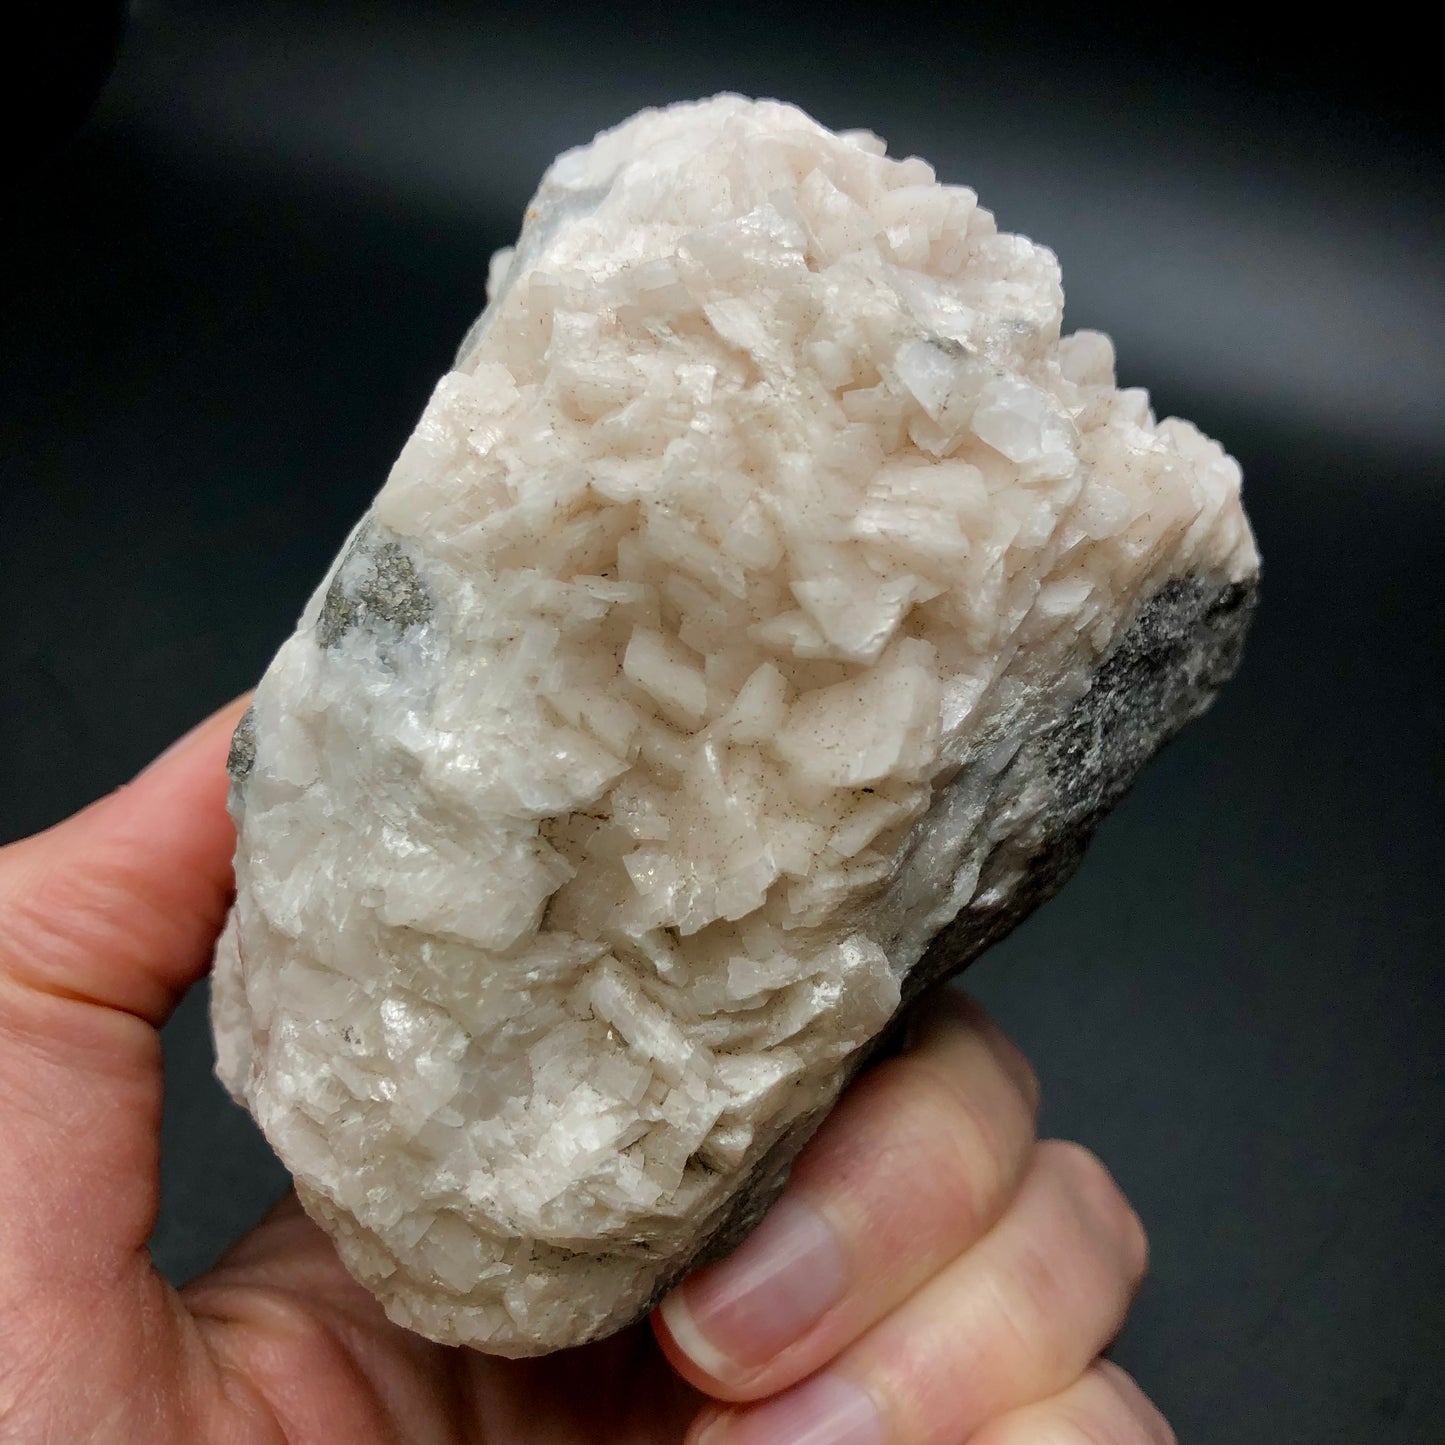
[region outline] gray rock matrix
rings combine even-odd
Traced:
[[[729,96],[642,114],[555,161],[528,211],[519,244],[493,258],[488,303],[377,497],[268,671],[231,748],[238,896],[218,949],[212,1003],[220,1075],[291,1168],[302,1203],[395,1320],[435,1339],[508,1355],[534,1354],[604,1336],[639,1318],[685,1271],[732,1248],[776,1196],[797,1153],[912,1000],[1002,936],[1069,877],[1098,822],[1160,745],[1207,706],[1236,667],[1256,595],[1259,565],[1232,459],[1185,421],[1155,419],[1143,391],[1118,388],[1107,337],[1061,333],[1062,293],[1052,253],[999,229],[974,196],[863,132],[833,134],[790,106]]]

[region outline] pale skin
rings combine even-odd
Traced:
[[[229,898],[231,835],[222,762],[240,701],[209,719],[130,784],[47,832],[0,849],[0,1442],[133,1445],[920,1445],[1158,1445],[1175,1437],[1137,1385],[1099,1356],[1120,1326],[1146,1265],[1144,1231],[1105,1167],[1082,1147],[1036,1138],[1037,1084],[1024,1058],[977,1006],[955,995],[930,1001],[908,1049],[857,1081],[800,1159],[780,1206],[739,1253],[688,1280],[649,1321],[608,1342],[518,1363],[436,1345],[391,1325],[374,1299],[346,1275],[326,1238],[289,1196],[209,1273],[177,1292],[156,1272],[145,1246],[157,1217],[161,1058],[157,1028],[204,971]]]

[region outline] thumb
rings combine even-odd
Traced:
[[[166,751],[133,781],[50,830],[0,849],[0,977],[27,989],[96,1004],[159,1025],[206,966],[230,896],[233,829],[224,808],[227,783],[223,764],[229,740],[247,699],[228,703]]]
[[[125,787],[44,833],[0,849],[0,1285],[54,1291],[71,1282],[81,1289],[109,1266],[140,1260],[156,1214],[161,1075],[157,1026],[205,969],[230,896],[233,832],[224,808],[227,741],[245,703],[238,699],[207,720]]]

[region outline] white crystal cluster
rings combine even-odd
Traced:
[[[1144,391],[1115,388],[1111,343],[1093,331],[1060,339],[1062,292],[1053,254],[998,227],[972,194],[865,133],[833,134],[788,105],[726,97],[642,114],[553,163],[515,248],[493,258],[487,310],[436,391],[366,521],[258,689],[238,814],[237,903],[219,953],[215,1008],[222,1077],[255,1114],[353,1271],[381,1295],[393,1317],[433,1337],[516,1355],[576,1342],[624,1324],[694,1249],[775,1139],[833,1098],[849,1060],[895,1013],[902,981],[939,928],[971,905],[988,849],[1047,805],[1046,788],[1019,787],[1002,814],[937,817],[944,781],[996,777],[1027,739],[1064,716],[1147,598],[1173,577],[1248,578],[1257,566],[1233,461],[1185,421],[1155,422]]]

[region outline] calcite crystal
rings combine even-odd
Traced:
[[[642,114],[552,164],[515,246],[492,259],[488,303],[375,501],[264,678],[231,753],[238,895],[217,956],[213,1011],[221,1075],[292,1169],[302,1201],[395,1320],[433,1338],[516,1356],[584,1342],[634,1321],[684,1270],[732,1245],[774,1198],[796,1153],[905,1004],[1007,930],[1069,875],[1097,821],[1164,739],[1204,708],[1236,664],[1259,570],[1234,462],[1186,421],[1155,421],[1144,391],[1116,388],[1111,342],[1093,331],[1060,338],[1062,292],[1053,254],[997,227],[973,194],[863,132],[833,134],[790,106],[726,97]]]

